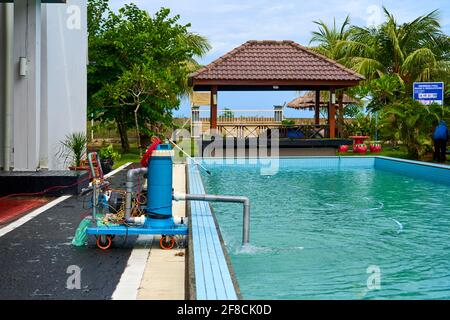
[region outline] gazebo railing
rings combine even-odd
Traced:
[[[238,138],[253,138],[258,137],[268,130],[273,129],[279,130],[279,138],[285,138],[312,139],[318,139],[329,138],[330,134],[328,125],[326,119],[321,119],[320,124],[316,125],[314,119],[304,118],[300,118],[284,119],[283,110],[281,107],[276,107],[272,110],[268,109],[255,110],[229,109],[218,110],[217,115],[217,130],[222,136]],[[197,137],[210,128],[210,110],[197,108],[192,108],[191,129],[191,133],[193,137]],[[282,120],[290,120],[291,125],[285,126]]]
[[[248,110],[225,109],[217,111],[217,125],[230,124],[272,124],[281,123],[283,120],[283,113],[282,109],[268,109]],[[197,122],[208,123],[210,122],[210,110],[205,110],[197,109],[193,108],[192,113],[192,122],[195,123]]]
[[[280,127],[280,135],[279,133],[280,138],[286,138],[309,139],[321,139],[329,137],[329,125],[293,125],[295,126],[284,127],[284,126]]]
[[[223,125],[218,124],[217,128],[221,135],[227,137],[232,137],[240,139],[251,138],[255,138],[260,136],[266,131],[273,128],[275,126],[267,125],[262,125],[260,124],[256,125],[246,124],[238,124],[234,125],[226,124],[221,124]]]

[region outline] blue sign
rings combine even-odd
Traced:
[[[444,94],[444,82],[414,82],[413,96],[415,100],[425,105],[430,105],[428,104],[436,103],[443,106]]]

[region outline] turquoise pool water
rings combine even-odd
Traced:
[[[251,199],[251,246],[242,250],[240,243],[242,238],[242,213],[240,205],[218,204],[213,205],[244,299],[450,299],[450,199],[449,186],[370,168],[330,168],[306,168],[291,161],[290,166],[282,167],[275,176],[261,176],[258,166],[211,166],[212,176],[202,176],[208,194],[246,195]],[[371,272],[380,269],[381,280],[379,289],[368,288],[367,282],[374,284]]]

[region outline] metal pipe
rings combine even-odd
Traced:
[[[168,139],[169,141],[170,142],[179,150],[192,161],[202,168],[204,170],[205,170],[208,175],[212,175],[211,172],[200,163],[189,155],[171,139]]]
[[[132,217],[131,218],[132,200],[132,196],[134,185],[134,180],[136,176],[145,174],[149,171],[148,170],[147,168],[136,168],[138,169],[133,169],[128,171],[127,175],[126,190],[125,216],[125,221],[131,223],[142,222],[142,219],[136,219]]]
[[[103,172],[102,170],[100,161],[101,161],[97,153],[95,152],[93,152],[88,154],[88,159],[89,165],[91,172],[92,178],[97,177],[95,170],[94,159],[97,163],[97,165],[99,172],[99,177],[102,178],[103,178]]]
[[[174,194],[172,198],[176,201],[193,201],[214,202],[237,203],[243,203],[243,228],[242,243],[245,247],[249,242],[250,222],[250,201],[248,197],[234,196],[211,195],[201,194]]]
[[[12,110],[12,102],[13,70],[12,61],[13,39],[13,5],[6,3],[3,6],[3,19],[4,25],[0,28],[4,30],[5,48],[4,64],[5,68],[4,75],[4,100],[3,98],[5,116],[4,119],[4,148],[3,171],[10,171],[11,143],[11,132]]]

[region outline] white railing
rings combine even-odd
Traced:
[[[283,109],[279,109],[243,110],[231,110],[225,109],[223,110],[218,110],[217,115],[217,124],[262,124],[281,123],[283,119]],[[208,110],[192,109],[192,122],[197,123],[195,122],[209,123],[211,118],[210,115],[210,111]]]
[[[284,119],[283,112],[283,107],[276,106],[272,109],[256,109],[252,110],[244,109],[226,109],[218,110],[217,115],[217,128],[221,134],[228,136],[241,137],[257,136],[269,128],[279,127]],[[191,133],[192,137],[198,137],[203,131],[208,129],[211,119],[210,110],[201,109],[197,107],[193,107],[191,117]]]

